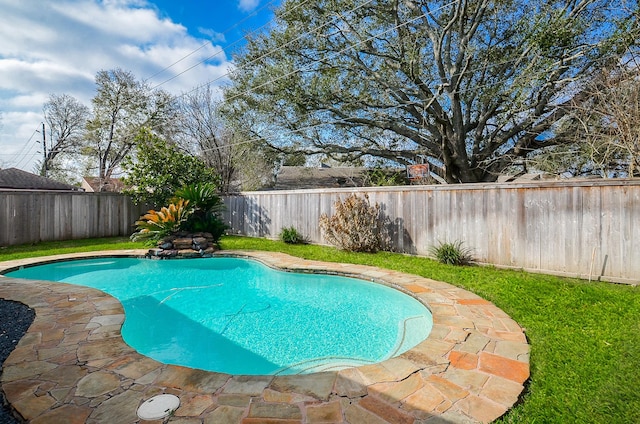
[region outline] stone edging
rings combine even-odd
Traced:
[[[0,277],[0,297],[25,303],[36,310],[36,320],[5,362],[0,382],[9,402],[20,415],[36,424],[56,421],[73,423],[140,422],[135,413],[140,403],[156,394],[171,393],[180,397],[181,405],[166,422],[189,418],[202,423],[261,423],[273,421],[280,423],[426,423],[433,419],[439,422],[489,422],[503,415],[518,399],[529,376],[529,348],[522,328],[496,306],[472,293],[449,284],[395,271],[359,265],[311,261],[273,252],[223,251],[214,255],[252,258],[275,268],[342,274],[389,285],[410,294],[428,306],[433,315],[433,330],[424,342],[397,357],[376,364],[336,371],[297,376],[239,376],[215,373],[159,363],[134,351],[121,338],[120,331],[124,316],[122,307],[116,299],[98,290],[56,283]],[[66,255],[0,263],[0,272],[37,262],[99,256],[144,256],[146,251],[132,250]]]

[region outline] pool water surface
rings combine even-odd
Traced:
[[[357,279],[332,275],[285,272],[270,268],[257,261],[239,258],[216,258],[157,260],[133,258],[102,258],[58,262],[25,268],[4,274],[9,277],[65,282],[99,289],[119,299],[124,308],[126,317],[122,330],[123,339],[138,352],[164,363],[224,373],[253,375],[300,374],[339,369],[379,362],[401,354],[424,340],[431,332],[432,318],[428,309],[414,298],[390,287]]]

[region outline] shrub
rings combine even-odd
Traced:
[[[306,243],[306,241],[302,234],[298,232],[296,228],[292,227],[284,227],[281,231],[279,235],[279,239],[285,243],[292,244],[302,244]]]
[[[330,243],[342,250],[357,252],[376,252],[382,248],[382,242],[380,212],[380,208],[378,204],[371,206],[367,195],[361,198],[354,194],[343,201],[339,199],[334,203],[335,211],[334,215],[329,217],[325,214],[321,214],[319,225],[325,239]]]
[[[467,265],[472,262],[473,258],[471,249],[464,247],[462,241],[456,241],[451,243],[447,242],[443,243],[441,242],[436,246],[432,246],[430,249],[430,253],[440,262],[444,264],[457,265]]]
[[[215,184],[209,183],[200,183],[186,186],[177,191],[174,200],[179,199],[184,199],[188,201],[192,209],[192,212],[186,221],[181,225],[180,229],[195,232],[206,232],[211,233],[215,242],[217,243],[225,231],[227,227],[220,218],[219,213],[224,209],[224,204],[216,192],[216,188]]]
[[[405,172],[391,169],[384,169],[380,167],[376,167],[365,172],[366,185],[375,186],[396,186],[407,185],[407,180]]]
[[[126,171],[125,181],[127,186],[123,192],[130,195],[135,204],[146,203],[158,207],[168,204],[178,188],[188,184],[195,184],[201,181],[220,181],[214,170],[206,166],[202,159],[184,153],[174,144],[153,134],[149,129],[142,129],[135,138],[136,151],[132,158],[125,159],[122,166]]]
[[[189,202],[184,199],[180,199],[166,207],[162,207],[160,211],[151,210],[141,217],[141,219],[135,222],[137,231],[131,237],[132,241],[149,240],[158,240],[166,236],[178,231],[191,214],[193,209],[189,207]]]

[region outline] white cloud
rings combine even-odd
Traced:
[[[226,38],[224,34],[213,30],[212,29],[199,27],[198,29],[199,33],[200,33],[206,36],[213,42],[222,42],[226,41]]]
[[[174,63],[180,61],[149,80],[149,84],[156,85],[195,65],[192,69],[164,84],[160,87],[175,94],[191,90],[195,86],[217,78],[215,85],[223,84],[231,64],[225,52],[205,39],[197,39],[189,35],[186,28],[158,15],[156,8],[142,0],[92,0],[30,1],[0,0],[2,23],[0,27],[0,140],[0,167],[19,166],[30,172],[36,159],[33,147],[24,143],[36,143],[29,138],[43,119],[42,109],[50,94],[70,94],[89,106],[95,91],[94,77],[98,71],[119,68],[130,71],[140,79],[148,78]]]
[[[239,0],[238,8],[243,11],[248,12],[252,11],[258,6],[259,2],[259,0]]]

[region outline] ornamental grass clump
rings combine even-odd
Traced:
[[[285,243],[290,244],[306,244],[306,240],[304,236],[294,227],[286,227],[281,230],[279,235],[279,239]]]
[[[319,223],[323,236],[327,241],[342,250],[357,252],[365,252],[374,253],[382,249],[383,245],[382,230],[382,223],[380,217],[380,208],[378,204],[370,205],[368,195],[360,197],[354,194],[343,200],[339,199],[334,203],[335,213],[330,217],[325,214],[321,215]]]
[[[454,242],[439,242],[439,245],[430,247],[430,253],[440,262],[444,264],[455,265],[468,265],[473,261],[472,250],[463,246],[463,241],[456,241]]]

